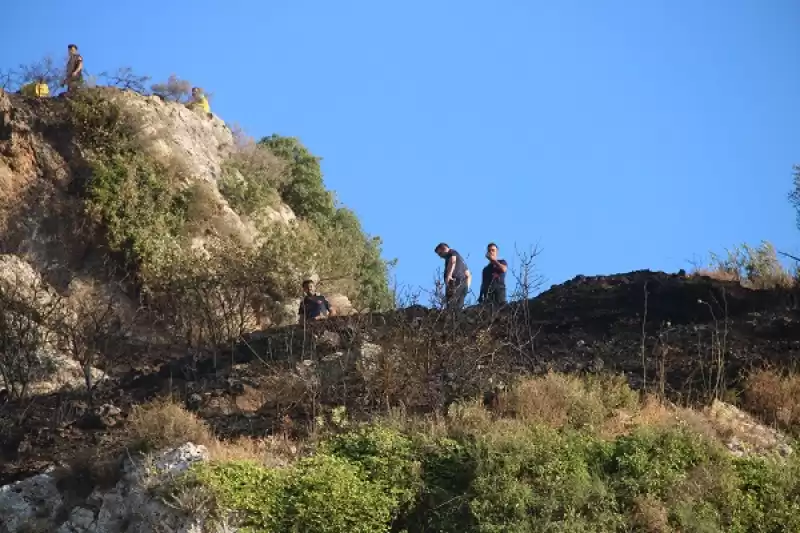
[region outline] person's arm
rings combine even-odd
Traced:
[[[498,269],[502,271],[504,274],[507,270],[507,265],[506,261],[501,259],[502,260],[490,259],[491,263]]]
[[[445,279],[446,283],[452,280],[452,274],[454,270],[456,262],[456,258],[455,255],[451,255],[449,258],[446,269]]]
[[[334,309],[332,307],[327,299],[325,299],[325,304],[328,314],[328,316],[333,316],[336,314]]]
[[[76,67],[73,73],[71,73],[71,77],[75,77],[79,74],[80,74],[83,68],[83,63],[82,56],[78,55],[77,58],[76,63]]]
[[[471,272],[468,268],[465,273],[466,278],[467,290],[469,290],[471,285],[472,275],[471,277]]]

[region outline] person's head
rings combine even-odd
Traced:
[[[70,55],[76,54],[78,50],[78,49],[77,45],[73,44],[69,44],[68,47],[68,51]]]
[[[200,96],[202,92],[200,88],[198,87],[194,87],[191,89],[191,93],[194,98],[196,98]]]
[[[312,294],[314,291],[315,285],[313,280],[309,279],[304,281],[303,281],[302,285],[303,289],[303,292],[307,294]]]
[[[434,250],[436,254],[443,258],[444,258],[449,251],[450,250],[449,246],[446,243],[442,242],[436,246],[435,250]]]
[[[487,244],[487,254],[492,258],[496,259],[498,254],[498,247],[494,242]]]

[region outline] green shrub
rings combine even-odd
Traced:
[[[123,253],[129,262],[146,263],[161,251],[166,239],[178,234],[187,217],[187,203],[185,197],[173,191],[165,168],[146,156],[114,154],[104,158],[93,159],[90,163],[92,174],[86,188],[86,208],[91,217],[105,229],[106,238],[111,249]]]
[[[286,481],[284,472],[267,468],[249,461],[237,461],[233,462],[200,464],[192,469],[193,481],[210,490],[216,500],[216,515],[235,513],[237,521],[244,531],[265,532],[281,531],[280,527],[286,514],[284,493]]]
[[[420,464],[411,439],[397,431],[377,425],[368,425],[353,431],[338,435],[323,443],[321,447],[322,452],[341,457],[363,468],[369,480],[377,484],[396,501],[396,506],[404,508],[416,500],[421,487]]]
[[[277,187],[282,201],[289,205],[297,216],[309,223],[319,237],[322,244],[319,250],[323,256],[320,261],[325,267],[320,269],[321,278],[339,280],[339,285],[346,287],[341,291],[349,295],[356,306],[380,310],[388,308],[393,303],[388,285],[388,269],[394,262],[381,259],[381,239],[364,234],[359,220],[351,210],[341,207],[337,208],[334,195],[325,188],[319,158],[313,155],[295,138],[273,135],[259,140],[259,146],[268,150],[286,164],[285,178]],[[259,197],[251,190],[252,184],[232,186],[229,193],[233,197]]]
[[[685,478],[690,470],[702,464],[715,464],[725,460],[725,452],[704,437],[687,429],[682,428],[656,429],[643,428],[630,435],[622,436],[616,439],[605,466],[606,472],[620,496],[630,504],[636,496],[645,495],[664,496],[669,488]]]
[[[297,138],[272,135],[260,140],[258,144],[266,148],[273,154],[287,163],[288,178],[280,188],[279,192],[283,201],[289,205],[297,216],[324,226],[335,215],[335,206],[334,197],[324,186],[321,168],[319,163],[321,158],[314,156]]]
[[[219,190],[227,200],[232,209],[241,215],[252,215],[267,207],[275,207],[281,200],[279,192],[280,187],[287,181],[287,163],[273,154],[267,146],[247,142],[237,148],[222,165],[222,177],[219,182]]]
[[[285,498],[285,516],[282,531],[288,532],[301,531],[328,533],[375,533],[388,531],[395,501],[382,491],[381,487],[365,479],[361,469],[342,458],[325,455],[319,455],[302,461],[288,474]]]
[[[499,435],[489,435],[479,440],[481,460],[478,465],[472,488],[473,496],[469,505],[481,532],[520,531],[616,531],[621,522],[614,494],[591,468],[589,449],[595,443],[590,438],[561,433],[549,428],[531,427]]]
[[[193,468],[186,482],[199,485],[210,491],[215,500],[215,513],[217,520],[223,516],[232,517],[243,530],[255,533],[289,533],[297,531],[328,533],[376,533],[388,531],[396,500],[384,492],[381,487],[365,478],[362,469],[342,458],[321,454],[300,461],[290,468],[279,470],[244,461],[202,464]]]
[[[139,138],[142,126],[138,118],[120,106],[105,90],[86,90],[69,100],[69,116],[71,129],[81,147],[85,151],[90,174],[83,191],[86,211],[92,219],[104,232],[106,240],[112,251],[121,253],[129,264],[143,265],[160,253],[167,239],[178,234],[187,217],[188,199],[186,194],[178,192],[175,186],[176,172],[147,154]]]

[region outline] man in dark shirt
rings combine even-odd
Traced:
[[[486,257],[490,263],[482,270],[482,281],[478,301],[480,303],[490,303],[494,305],[502,305],[506,303],[506,290],[505,279],[508,266],[504,259],[498,259],[498,246],[494,243],[490,243],[487,247]]]
[[[313,280],[304,280],[303,285],[304,297],[300,304],[299,310],[300,320],[301,324],[309,320],[321,320],[333,314],[330,304],[325,297],[314,292],[314,284]]]
[[[83,61],[82,57],[78,52],[77,46],[74,44],[69,44],[68,47],[69,56],[66,68],[66,75],[62,85],[67,86],[67,91],[72,92],[77,88],[83,85]]]
[[[445,243],[439,243],[435,249],[435,253],[445,260],[444,277],[447,306],[448,309],[459,309],[463,307],[465,298],[471,282],[471,274],[463,258],[456,250],[452,249]]]

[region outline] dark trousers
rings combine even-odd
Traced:
[[[506,286],[490,286],[485,296],[483,301],[495,305],[503,305],[507,302],[506,291]]]
[[[449,309],[459,309],[463,308],[467,292],[467,287],[466,280],[455,280],[446,286],[446,307]]]
[[[497,286],[490,285],[488,288],[482,287],[479,302],[482,305],[490,308],[493,312],[507,304],[506,295],[506,286]]]

